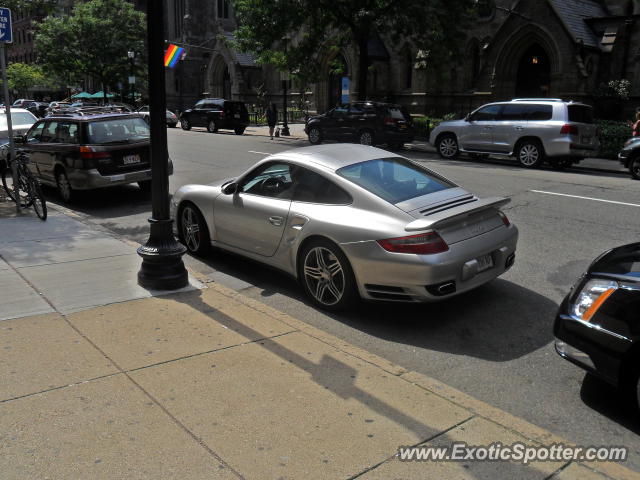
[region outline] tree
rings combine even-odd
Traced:
[[[369,40],[376,34],[388,35],[394,41],[407,40],[423,51],[428,51],[431,62],[448,57],[457,50],[460,39],[464,38],[466,23],[477,6],[476,0],[292,0],[232,0],[239,26],[235,33],[238,48],[254,53],[260,63],[273,63],[279,70],[296,72],[307,80],[318,76],[317,63],[311,61],[321,45],[328,49],[339,49],[350,43],[355,47],[358,59],[357,91],[359,100],[366,99],[369,62]],[[282,40],[287,35],[291,35],[291,40]]]
[[[127,52],[135,51],[138,59],[144,53],[145,23],[145,15],[134,9],[133,4],[126,0],[91,0],[74,5],[71,15],[49,16],[40,24],[35,36],[35,44],[39,54],[38,61],[46,71],[63,78],[81,78],[87,74],[99,81],[106,96],[106,86],[115,84],[127,76],[131,68]]]
[[[7,69],[8,88],[17,90],[20,96],[26,96],[28,89],[36,85],[43,85],[45,82],[45,77],[40,67],[34,65],[19,63],[11,63]]]

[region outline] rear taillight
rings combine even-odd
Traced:
[[[395,122],[393,118],[391,117],[385,117],[384,120],[383,119],[385,125],[395,125]]]
[[[445,241],[435,232],[428,232],[416,235],[380,240],[377,241],[385,250],[396,253],[419,254],[434,254],[444,252],[450,250]]]
[[[561,128],[560,134],[567,135],[578,135],[579,131],[577,126],[568,124],[564,124]]]
[[[95,151],[93,147],[87,146],[80,146],[80,155],[83,160],[84,168],[97,168],[97,164],[107,164],[111,163],[111,156],[109,152],[99,151]]]
[[[500,211],[498,212],[502,220],[503,224],[507,227],[509,227],[511,224],[508,218],[504,212]]]

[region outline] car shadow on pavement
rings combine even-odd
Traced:
[[[135,184],[130,184],[100,189],[76,192],[77,196],[71,204],[66,204],[62,199],[56,189],[45,186],[44,191],[47,201],[73,210],[77,212],[87,214],[97,218],[119,217],[147,212],[151,212],[151,194],[143,191]]]
[[[492,168],[496,170],[509,171],[517,170],[523,172],[547,171],[555,173],[561,176],[565,174],[577,174],[591,176],[614,178],[629,177],[628,171],[619,171],[612,169],[618,165],[613,160],[611,169],[597,169],[575,165],[563,170],[558,170],[553,168],[549,165],[545,164],[535,169],[526,169],[522,167],[514,160],[493,158],[482,160],[478,160],[466,157],[460,157],[455,159],[447,160],[440,158],[429,152],[422,152],[418,150],[406,150],[405,153],[399,153],[419,162],[434,162],[435,165],[454,165],[480,169]],[[409,153],[414,154],[410,156]]]
[[[553,323],[558,306],[555,302],[533,291],[506,280],[498,279],[473,291],[439,302],[430,304],[377,302],[363,302],[350,311],[335,313],[324,312],[308,302],[297,282],[286,274],[241,257],[215,250],[209,257],[201,260],[216,271],[239,280],[260,290],[260,296],[267,297],[279,294],[304,304],[296,306],[308,310],[310,316],[322,315],[367,334],[391,342],[415,346],[419,348],[474,357],[494,362],[505,362],[519,358],[547,345],[553,340]],[[215,272],[210,276],[215,280]]]
[[[584,378],[580,392],[580,396],[583,402],[590,408],[637,435],[640,435],[640,415],[630,401],[623,400],[620,390],[594,375],[587,373]]]

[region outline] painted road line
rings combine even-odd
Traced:
[[[255,151],[248,151],[248,153],[251,153],[265,155],[271,155],[271,153]]]
[[[530,190],[531,192],[544,194],[551,195],[561,196],[588,200],[601,202],[622,205],[637,207],[640,207],[640,204],[638,204],[623,202],[608,200],[589,197],[565,194],[553,192],[534,190]]]

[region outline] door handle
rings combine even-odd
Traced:
[[[520,131],[521,130],[525,129],[524,128],[523,126],[516,126],[515,129]]]
[[[489,130],[490,130],[494,127],[490,126],[485,126],[484,129]]]
[[[281,226],[283,222],[283,217],[279,216],[270,216],[269,219],[268,219],[271,224],[275,226]]]

